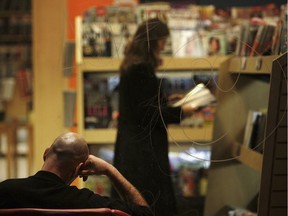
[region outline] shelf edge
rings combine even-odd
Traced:
[[[240,154],[238,158],[239,161],[257,171],[261,172],[262,170],[263,155],[262,154],[255,151],[246,147],[242,146],[241,146],[240,150]]]

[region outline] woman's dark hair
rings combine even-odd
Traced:
[[[121,66],[121,71],[131,64],[143,62],[150,63],[154,67],[158,67],[159,61],[156,51],[158,48],[158,40],[166,38],[169,36],[169,31],[168,27],[166,23],[157,18],[152,18],[140,24],[137,29],[131,41],[127,45],[124,53],[125,55],[124,59]]]

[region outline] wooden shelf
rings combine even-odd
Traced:
[[[179,71],[196,70],[211,70],[209,71],[218,70],[222,62],[229,58],[228,56],[215,56],[213,57],[185,58],[163,57],[163,65],[157,71],[175,70]],[[118,71],[121,63],[122,59],[118,58],[98,57],[100,58],[89,58],[85,57],[79,65],[79,71],[83,71],[87,72],[91,71],[96,72],[113,72]]]
[[[262,164],[263,158],[262,154],[251,149],[243,146],[241,146],[240,150],[240,154],[238,158],[239,161],[248,166],[260,172],[262,171]]]
[[[118,71],[121,63],[121,59],[119,58],[107,58],[103,57],[95,58],[90,57],[92,58],[84,58],[82,62],[78,64],[79,66],[79,72],[90,72],[88,71],[95,72],[113,72]]]
[[[272,67],[272,63],[275,58],[277,58],[277,56],[264,56],[260,57],[235,57],[231,58],[229,65],[228,71],[231,73],[251,74],[270,74],[271,72]],[[262,67],[256,68],[259,63]]]
[[[214,57],[185,58],[163,57],[163,64],[158,70],[159,72],[168,71],[194,71],[196,70],[215,71],[219,69],[221,64],[229,58],[229,56],[212,56]],[[80,117],[83,116],[83,79],[83,73],[90,72],[118,72],[122,59],[118,58],[106,58],[108,57],[91,58],[87,57],[82,59],[82,62],[78,64],[78,89],[77,100],[78,114]],[[190,142],[194,141],[201,142],[208,142],[212,140],[212,136],[213,124],[200,128],[196,128],[176,126],[169,126],[168,132],[169,142]],[[88,143],[95,144],[114,144],[115,142],[117,130],[113,128],[101,129],[85,129],[81,118],[78,122],[79,133],[86,139]]]
[[[201,57],[195,58],[197,57],[191,58],[185,58],[165,57],[163,59],[163,64],[159,69],[159,71],[171,70],[175,70],[179,71],[183,70],[187,71],[192,70],[209,70],[211,71],[218,70],[220,66],[220,64],[229,58],[229,56],[214,56],[210,57]]]
[[[168,131],[168,136],[169,142],[191,142],[195,141],[200,142],[208,142],[212,140],[213,124],[202,127],[188,127],[174,126],[169,126]]]
[[[186,127],[176,126],[170,126],[168,129],[168,134],[169,142],[193,142],[191,141],[204,142],[211,141],[212,137],[212,133],[213,127],[212,125],[207,125],[207,126],[199,128]],[[106,129],[87,129],[83,130],[82,134],[86,141],[91,144],[114,144],[116,140],[116,136],[117,130],[116,128],[108,128]]]

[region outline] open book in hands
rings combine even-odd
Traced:
[[[216,98],[210,91],[203,83],[201,83],[197,85],[183,97],[183,98],[172,104],[173,107],[184,106],[190,106],[195,109],[195,110],[200,109],[212,103],[216,102]]]

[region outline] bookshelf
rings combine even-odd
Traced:
[[[265,141],[265,150],[263,154],[263,166],[264,168],[261,177],[261,182],[259,202],[259,209],[258,214],[262,216],[275,215],[287,215],[287,52],[273,61],[271,79],[270,84],[271,82],[269,101],[269,105],[267,115],[267,120],[269,123],[266,129],[266,133],[269,135]]]
[[[12,156],[14,156],[10,153],[12,153],[11,145],[9,145],[7,144],[13,142],[13,140],[10,140],[14,138],[9,129],[6,125],[2,124],[0,124],[0,129],[1,143],[0,148],[1,146],[0,156],[1,168],[2,172],[1,177],[1,181],[5,179],[9,176],[11,176],[11,170],[7,167],[11,167],[12,161],[13,163]]]
[[[78,131],[85,139],[89,143],[90,153],[100,156],[107,155],[113,151],[116,138],[117,128],[86,128],[84,123],[85,111],[84,101],[85,97],[85,76],[92,74],[102,76],[115,76],[115,74],[119,76],[118,72],[121,61],[120,58],[97,58],[83,58],[82,62],[78,62],[77,75],[77,127]],[[203,127],[192,127],[177,125],[169,125],[168,129],[169,149],[171,154],[178,157],[191,153],[189,148],[193,147],[197,148],[197,152],[210,152],[210,146],[205,143],[210,143],[212,139],[213,129],[214,127],[212,122],[208,124],[204,124]],[[195,72],[204,74],[215,70],[217,74],[222,62],[226,61],[230,56],[213,56],[215,57],[201,58],[183,58],[163,57],[163,65],[158,69],[159,77],[162,74],[173,74],[174,77],[186,75],[190,75]],[[181,210],[188,209],[200,209],[204,208],[205,195],[199,195],[197,190],[201,183],[195,183],[193,191],[193,195],[184,194],[182,187],[179,182],[181,181],[181,177],[173,179],[176,189],[176,194]],[[200,172],[199,167],[208,162],[199,160],[192,166],[192,162],[186,162],[187,167],[191,166],[191,170],[187,168],[196,175]],[[192,143],[198,143],[205,144],[197,146]],[[105,183],[101,182],[97,185],[106,185]],[[101,150],[105,150],[105,153],[100,154]],[[184,170],[184,168],[179,168],[179,172]],[[95,179],[95,181],[101,181],[101,179]],[[89,188],[89,184],[84,186]]]
[[[2,90],[1,100],[0,102],[4,108],[2,110],[5,114],[5,118],[10,119],[22,119],[27,117],[27,113],[29,109],[29,103],[31,102],[32,86],[32,19],[32,0],[14,0],[8,1],[4,0],[0,0],[0,56],[1,72],[0,74],[1,88],[5,89],[5,83],[12,83],[10,94],[5,95]]]
[[[4,180],[8,178],[23,177],[28,177],[32,172],[33,142],[32,135],[33,137],[32,125],[23,124],[19,123],[0,123],[0,160],[1,172],[0,181]]]
[[[272,68],[272,62],[278,56],[262,56],[260,57],[248,57],[250,58],[243,57],[242,59],[236,58],[232,58],[228,70],[230,74],[247,75],[252,75],[253,79],[257,80],[258,76],[266,76],[266,78],[270,77],[271,72]],[[244,164],[260,172],[262,171],[262,154],[248,147],[246,147],[241,144],[240,143],[240,147],[238,160]],[[253,106],[253,109],[257,108],[261,109],[262,107]],[[243,68],[243,61],[245,62],[245,66]],[[263,108],[267,109],[268,105]],[[247,106],[247,110],[251,109]],[[270,88],[266,84],[265,88],[266,87]],[[263,100],[268,99],[264,97]],[[252,84],[255,81],[251,81]],[[255,89],[257,91],[261,91],[256,89]],[[249,83],[246,84],[249,85]]]
[[[82,20],[78,17],[76,20],[76,51],[77,73],[77,130],[86,140],[89,144],[90,152],[101,157],[98,153],[105,148],[107,152],[113,152],[114,145],[116,138],[117,128],[87,128],[85,121],[87,109],[85,107],[85,100],[86,96],[84,83],[87,82],[86,77],[91,75],[95,75],[94,78],[99,74],[99,76],[115,76],[115,74],[119,77],[118,73],[122,59],[118,57],[83,57],[82,44]],[[159,76],[164,74],[178,78],[182,76],[192,75],[194,73],[201,74],[205,74],[213,72],[217,74],[221,64],[227,60],[230,56],[219,56],[203,57],[187,57],[163,56],[163,63],[157,72]],[[210,146],[205,145],[195,146],[199,143],[209,143],[212,139],[213,127],[213,123],[205,124],[201,127],[192,127],[177,125],[169,125],[168,128],[169,149],[171,154],[180,157],[180,153],[186,154],[191,149],[195,147],[197,151],[208,152],[210,153]],[[172,180],[177,188],[177,199],[183,208],[202,208],[204,205],[204,195],[200,196],[197,191],[199,185],[195,185],[194,195],[186,199],[184,196],[189,196],[186,194],[184,195],[180,185],[181,180],[177,179]],[[197,161],[191,169],[198,174],[200,164],[210,164],[206,161]],[[191,166],[192,162],[187,162],[187,166]],[[206,165],[205,168],[206,170],[209,165]]]
[[[214,136],[214,140],[226,133],[225,132],[229,131],[229,135],[224,138],[225,142],[222,141],[222,148],[215,149],[214,159],[237,157],[239,152],[239,147],[243,142],[244,131],[249,110],[256,110],[267,109],[268,105],[269,87],[269,82],[272,65],[272,62],[277,56],[261,56],[262,66],[257,69],[257,62],[260,57],[249,57],[244,60],[239,57],[231,57],[228,61],[223,63],[219,72],[219,89],[217,93],[217,98],[219,102],[219,106],[217,107],[218,113],[216,112],[217,124],[221,124],[220,131],[215,127]],[[243,67],[243,61],[245,61],[245,67]],[[227,118],[228,116],[232,118]]]
[[[91,73],[107,74],[116,73],[117,75],[121,60],[120,58],[105,58],[84,58],[78,65],[78,80],[77,99],[78,121],[78,128],[80,135],[81,133],[88,143],[99,144],[114,144],[116,137],[116,128],[105,128],[98,129],[96,128],[92,129],[84,127],[84,103],[83,105],[84,97],[84,90],[83,80],[84,74]],[[158,72],[167,73],[168,75],[171,71],[177,78],[177,73],[193,73],[193,71],[200,71],[200,73],[206,71],[217,71],[223,61],[230,57],[226,56],[213,56],[215,57],[203,58],[183,58],[163,57],[163,66],[159,68]],[[203,142],[207,142],[212,139],[213,124],[209,124],[202,127],[196,127],[178,126],[172,125],[168,127],[169,138],[170,142],[188,142],[192,140]]]
[[[219,161],[222,163],[212,163],[211,170],[209,167],[208,192],[205,203],[205,215],[216,215],[216,211],[226,205],[236,205],[243,208],[247,206],[247,202],[253,198],[259,192],[258,187],[260,184],[260,177],[262,169],[262,155],[254,150],[243,146],[243,140],[247,114],[250,109],[267,109],[268,103],[269,87],[269,83],[272,61],[276,56],[258,56],[252,57],[226,56],[219,58],[218,56],[212,57],[206,57],[199,58],[187,58],[165,57],[163,67],[158,70],[167,72],[177,70],[180,72],[192,70],[209,70],[212,68],[218,71],[218,83],[216,120],[210,128],[201,128],[196,133],[195,128],[189,128],[173,127],[169,127],[169,135],[173,134],[174,138],[169,137],[170,143],[174,140],[182,142],[192,141],[186,136],[193,134],[194,139],[197,133],[197,139],[211,143],[212,153],[212,161]],[[105,72],[110,73],[116,70],[119,66],[121,59],[116,58],[83,58],[81,49],[77,48],[81,43],[76,39],[76,52],[79,61],[78,74],[77,106],[78,114],[78,129],[83,136],[89,141],[95,144],[100,143],[110,143],[115,140],[116,133],[116,129],[85,129],[83,122],[83,87],[82,85],[83,73]],[[236,33],[238,40],[240,32]],[[234,52],[230,49],[228,53]],[[246,10],[244,14],[249,14]],[[82,20],[78,20],[79,24]],[[78,31],[78,38],[80,35]]]
[[[247,208],[247,202],[253,199],[259,192],[262,169],[263,155],[251,148],[243,145],[247,116],[250,110],[267,110],[268,108],[270,85],[270,77],[272,69],[272,62],[278,56],[244,57],[232,56],[228,60],[222,63],[219,70],[217,98],[218,103],[215,116],[212,142],[211,159],[214,161],[221,161],[221,163],[212,163],[209,170],[208,183],[208,194],[206,198],[205,210],[205,214],[210,215],[214,215],[218,211],[225,206],[236,206],[240,208]],[[221,200],[215,202],[216,194],[221,194]],[[241,197],[236,195],[241,193]],[[258,65],[260,60],[261,62],[260,66]]]

